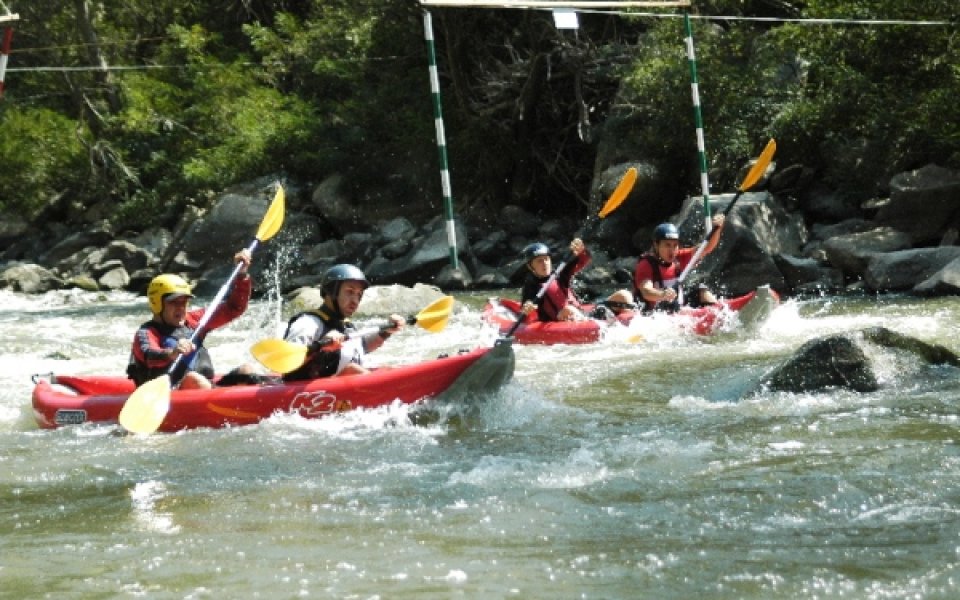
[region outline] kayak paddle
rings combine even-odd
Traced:
[[[251,355],[268,369],[274,372],[283,374],[291,372],[303,365],[311,348],[307,345],[291,343],[281,339],[275,338],[259,341],[251,347]],[[416,325],[432,333],[441,332],[446,326],[454,304],[454,296],[444,296],[430,304],[414,316],[405,317],[408,325]],[[349,337],[358,337],[392,328],[393,324],[352,332]]]
[[[129,432],[147,434],[155,432],[160,426],[170,407],[170,394],[172,382],[172,376],[184,355],[178,355],[168,369],[168,373],[155,378],[138,387],[127,399],[119,414],[119,424]],[[284,217],[285,196],[283,186],[278,186],[275,196],[266,213],[248,250],[252,253],[261,242],[271,239],[281,228]],[[229,278],[223,285],[205,311],[203,316],[189,339],[192,344],[201,334],[223,300],[242,267],[242,263],[237,263]]]
[[[617,186],[596,216],[600,219],[604,219],[621,205],[632,190],[638,176],[636,167],[629,167]],[[535,297],[535,303],[539,303],[548,287],[556,278],[572,257],[559,263],[550,276],[543,284]],[[522,309],[517,321],[503,337],[511,337],[516,330],[525,319]],[[588,224],[595,215],[589,215],[583,229],[586,230]]]
[[[770,139],[760,156],[745,176],[734,197],[724,210],[723,215],[727,216],[742,194],[753,188],[765,173],[776,150],[776,144],[774,139]],[[682,283],[702,257],[713,231],[711,229],[706,235],[688,264],[679,277],[678,284]]]

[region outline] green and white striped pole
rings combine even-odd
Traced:
[[[431,15],[429,11],[424,11],[424,26],[429,58],[429,67],[430,81],[434,112],[436,135],[440,160],[442,189],[444,204],[450,260],[453,269],[459,269],[455,226],[453,212],[451,180],[449,171],[445,135],[442,114],[440,88]]]
[[[709,234],[711,227],[708,172],[703,123],[701,108],[697,70],[691,23],[688,12],[684,15],[685,35],[685,41],[691,77],[691,89],[695,120],[700,172],[701,187],[704,205],[705,229],[705,234]]]
[[[699,246],[678,279],[678,301],[683,304],[683,291],[682,284],[691,270],[700,260],[704,254],[712,227],[711,222],[709,195],[709,186],[705,145],[705,139],[699,92],[699,86],[691,23],[688,13],[684,13],[685,41],[691,77],[691,89],[694,112],[700,171],[701,187],[704,205],[705,232],[704,240]]]

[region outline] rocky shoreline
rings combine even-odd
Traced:
[[[889,181],[889,196],[853,206],[826,190],[808,184],[798,191],[803,169],[785,169],[768,177],[762,192],[744,194],[729,215],[720,245],[692,274],[689,283],[705,282],[727,296],[739,295],[766,283],[785,296],[894,292],[928,296],[960,294],[960,172],[930,165],[896,175]],[[542,219],[516,206],[504,206],[498,214],[456,223],[459,269],[451,269],[445,221],[438,216],[417,225],[397,206],[389,218],[363,211],[328,179],[315,188],[308,201],[295,184],[286,184],[287,208],[282,231],[259,250],[253,262],[257,293],[278,285],[287,296],[317,284],[326,268],[341,261],[359,265],[376,285],[428,283],[446,291],[518,288],[524,275],[519,250],[532,241],[546,242],[559,258],[574,235],[583,235],[593,254],[592,264],[579,276],[584,297],[629,284],[637,258],[649,245],[649,234],[660,218],[654,207],[645,211],[642,197],[627,198],[635,206],[584,232],[582,220]],[[115,232],[107,220],[78,228],[62,223],[36,227],[10,220],[0,230],[0,287],[29,294],[69,288],[144,292],[147,282],[159,272],[177,272],[196,283],[198,295],[213,294],[230,273],[232,253],[249,244],[275,192],[275,178],[264,178],[223,192],[206,212],[189,210],[174,229],[157,228],[138,233]],[[690,197],[670,219],[680,227],[683,245],[695,245],[703,238],[703,198]],[[630,163],[607,169],[597,187],[611,189]],[[711,196],[712,212],[723,210],[733,194]],[[637,187],[630,196],[643,196],[642,186]]]

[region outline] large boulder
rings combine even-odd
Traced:
[[[719,245],[690,275],[689,284],[706,283],[728,295],[741,295],[765,284],[779,290],[787,289],[787,283],[775,260],[775,256],[782,254],[798,254],[805,243],[809,234],[802,220],[788,213],[766,192],[743,194],[728,216]],[[703,240],[704,222],[701,198],[691,198],[685,203],[684,210],[673,221],[680,223],[682,245],[697,245]],[[712,214],[723,211],[735,196],[726,194],[713,197]]]
[[[27,263],[9,266],[0,273],[0,288],[7,288],[13,291],[28,293],[43,293],[51,290],[62,289],[65,283],[51,271],[37,264]]]
[[[106,222],[101,222],[89,228],[72,233],[55,244],[39,258],[38,263],[49,266],[53,266],[86,248],[102,247],[111,241],[114,237],[114,233]]]
[[[878,224],[894,228],[909,235],[914,246],[937,244],[949,227],[956,227],[960,218],[960,172],[933,165],[927,165],[917,170],[901,173],[893,177],[890,182],[890,200],[880,208],[875,218]]]
[[[274,185],[269,185],[254,191],[238,190],[225,193],[219,197],[207,214],[193,223],[179,244],[179,248],[193,260],[209,266],[232,262],[233,254],[250,244],[262,223],[267,210],[275,194]]]
[[[960,258],[952,261],[927,279],[917,284],[912,291],[915,295],[928,296],[953,295],[960,295]]]
[[[847,389],[860,392],[870,392],[881,388],[881,379],[878,375],[878,361],[885,361],[884,352],[909,353],[924,364],[946,364],[960,368],[960,357],[942,346],[927,343],[882,327],[872,327],[857,332],[845,333],[818,338],[806,342],[787,360],[764,377],[759,384],[762,389],[798,393],[815,392],[835,388]]]
[[[817,294],[842,290],[844,286],[844,279],[841,271],[823,264],[813,258],[799,257],[787,254],[780,254],[773,257],[787,284],[787,290],[800,294]]]
[[[799,393],[824,390],[830,388],[845,388],[861,392],[876,391],[879,387],[877,377],[869,360],[860,345],[848,335],[837,335],[808,341],[785,362],[765,377],[761,385],[770,391],[784,391]]]
[[[399,181],[396,188],[384,187],[363,187],[353,186],[340,175],[336,174],[325,179],[314,189],[311,200],[314,207],[324,221],[330,225],[339,236],[358,231],[370,231],[378,224],[402,217],[417,222],[440,213],[441,208],[432,195],[421,195],[409,202],[404,199],[410,194]]]
[[[911,236],[889,227],[878,227],[870,230],[832,237],[824,241],[822,247],[830,264],[844,272],[847,277],[854,278],[862,277],[870,260],[877,254],[907,249],[911,247]]]
[[[394,284],[413,285],[419,282],[433,283],[445,265],[450,263],[450,248],[446,227],[436,227],[423,236],[415,240],[412,250],[404,256],[394,259],[387,259],[381,255],[376,257],[365,269],[367,277],[378,284]],[[470,245],[465,228],[458,221],[455,226],[456,247],[459,261],[469,262]]]
[[[877,254],[870,259],[864,274],[864,279],[869,288],[874,291],[898,291],[909,290],[929,278],[952,262],[960,257],[960,247],[955,246],[924,248]]]

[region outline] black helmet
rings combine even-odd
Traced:
[[[340,283],[347,281],[357,281],[363,284],[365,290],[370,284],[363,272],[354,265],[346,264],[337,264],[327,270],[322,279],[321,284],[321,292],[325,295],[330,295],[336,298]]]
[[[530,244],[523,249],[522,254],[525,263],[528,264],[535,258],[541,256],[549,256],[550,251],[547,245],[539,242],[535,242]]]
[[[676,226],[671,223],[662,223],[655,228],[654,233],[654,241],[657,242],[664,240],[679,240],[679,232]]]

